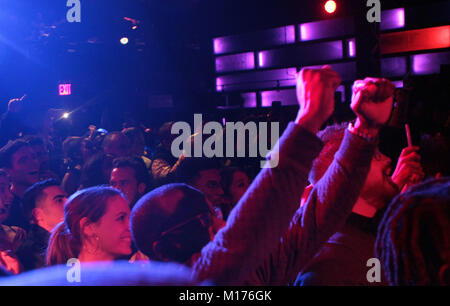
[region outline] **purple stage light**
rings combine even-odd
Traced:
[[[300,37],[302,41],[305,41],[310,40],[308,29],[311,27],[306,24],[301,24],[300,27]]]
[[[276,101],[280,101],[282,106],[291,105],[297,105],[296,90],[294,89],[287,89],[283,90],[279,90],[265,91],[261,92],[261,106],[264,107],[270,107],[272,106],[272,102]]]
[[[302,66],[309,62],[319,62],[330,61],[343,58],[343,45],[341,40],[337,41],[330,41],[313,44],[298,45],[287,48],[267,50],[259,52],[258,56],[259,68],[282,67],[290,65],[295,65]]]
[[[288,68],[286,69],[282,69],[258,71],[244,72],[235,74],[225,75],[216,78],[216,90],[219,92],[223,91],[246,90],[252,90],[270,88],[296,86],[296,68]]]
[[[398,8],[396,9],[382,11],[381,16],[381,20],[380,29],[382,30],[386,30],[397,29],[405,27],[405,12],[404,8]]]
[[[403,88],[404,86],[404,84],[402,80],[398,81],[392,81],[392,82],[395,86],[397,88]]]
[[[350,35],[354,33],[354,26],[352,20],[347,18],[339,18],[337,19],[332,19],[306,23],[300,24],[300,37],[301,41],[307,41],[340,36]]]
[[[248,52],[239,54],[223,56],[216,58],[216,72],[227,72],[231,71],[250,70],[255,68],[254,57],[254,52]]]
[[[213,41],[213,48],[216,55],[227,53],[234,53],[246,50],[252,50],[287,44],[295,43],[296,39],[295,34],[295,26],[293,25],[286,26],[250,33],[229,36],[214,38]]]
[[[219,92],[224,91],[224,89],[223,80],[219,77],[217,78],[216,79],[216,91]]]
[[[381,73],[383,77],[387,77],[402,76],[406,74],[407,72],[407,64],[406,57],[392,57],[390,58],[385,58],[381,60]]]
[[[263,52],[258,52],[258,67],[264,67],[264,58],[265,56]]]
[[[243,107],[248,108],[253,108],[257,107],[257,97],[255,92],[250,92],[248,93],[242,93],[241,96],[244,101],[243,103]]]
[[[351,57],[355,57],[356,55],[356,50],[355,39],[351,39],[347,41],[348,45],[348,56]]]
[[[450,52],[441,52],[439,53],[419,54],[411,56],[411,60],[414,74],[422,75],[425,74],[434,74],[440,72],[440,65],[445,64],[450,64]]]
[[[224,38],[215,38],[214,40],[213,38],[214,52],[215,54],[219,54],[224,53],[225,46],[224,45]]]
[[[287,26],[285,27],[285,31],[286,43],[295,43],[296,39],[295,38],[295,26],[293,25],[289,26]]]

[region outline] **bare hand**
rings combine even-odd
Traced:
[[[0,251],[0,265],[2,266],[7,270],[13,273],[13,274],[17,274],[21,271],[20,264],[17,258],[13,255],[6,251]]]
[[[319,130],[322,124],[330,117],[334,110],[334,94],[337,88],[341,84],[341,79],[338,73],[334,71],[328,66],[324,66],[320,69],[311,69],[305,68],[301,70],[297,79],[297,97],[300,108],[297,116],[296,123],[301,125],[315,134]]]
[[[400,190],[406,185],[415,184],[422,180],[424,176],[424,172],[420,163],[420,156],[417,152],[419,149],[419,147],[413,147],[405,147],[401,153],[395,170],[391,178],[394,183],[398,186]]]
[[[373,78],[366,78],[363,80],[358,80],[354,82],[351,106],[352,109],[357,116],[360,125],[362,125],[368,129],[378,129],[387,123],[391,113],[393,104],[393,95],[396,87],[387,79]]]

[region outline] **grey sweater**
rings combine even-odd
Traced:
[[[332,235],[341,227],[350,213],[362,187],[370,167],[375,145],[347,132],[339,150],[336,154],[333,162],[324,176],[315,186],[305,205],[299,209],[300,199],[308,180],[308,174],[323,145],[317,137],[299,126],[291,123],[278,142],[279,165],[271,169],[262,169],[246,193],[231,213],[226,226],[218,232],[214,239],[202,249],[200,256],[192,266],[194,277],[200,280],[209,279],[220,285],[284,285],[294,281],[298,273],[328,239]],[[267,158],[274,158],[273,154],[278,154],[276,149]]]

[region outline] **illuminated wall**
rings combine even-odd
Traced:
[[[279,101],[284,105],[296,105],[295,93],[296,73],[303,67],[320,67],[325,64],[329,65],[341,75],[344,83],[339,89],[345,101],[345,92],[349,90],[356,76],[356,52],[355,31],[352,19],[337,18],[280,27],[252,33],[214,38],[212,45],[215,60],[216,76],[216,91],[223,93],[239,93],[242,98],[244,107],[268,107],[275,101]],[[414,12],[409,9],[398,8],[382,12],[380,28],[381,70],[382,76],[392,79],[399,88],[403,85],[403,77],[409,73],[416,74],[426,74],[439,73],[440,64],[450,64],[450,25],[438,26],[425,26],[419,29],[413,25],[408,25],[409,19],[415,24],[422,21],[417,16],[421,12]],[[450,14],[441,13],[437,18],[438,22],[450,23]]]

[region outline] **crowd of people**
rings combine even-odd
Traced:
[[[131,276],[146,273],[158,276],[169,270],[173,277],[173,284],[200,284],[204,281],[224,285],[450,285],[450,180],[436,170],[437,177],[430,177],[422,168],[418,146],[405,147],[396,163],[379,150],[379,132],[391,117],[395,87],[387,79],[371,78],[355,81],[351,109],[356,117],[354,121],[329,126],[319,131],[334,112],[334,92],[341,82],[339,74],[327,66],[319,69],[302,69],[297,80],[298,115],[288,126],[265,162],[278,161],[278,165],[261,169],[255,178],[252,174],[260,164],[238,158],[174,157],[170,148],[176,136],[171,133],[172,122],[165,123],[159,130],[159,143],[152,148],[146,140],[145,131],[138,125],[111,132],[93,126],[82,136],[59,137],[57,120],[41,131],[31,133],[13,119],[23,99],[11,100],[1,125],[0,177],[0,284],[29,284],[29,272],[46,284],[65,284],[66,269],[60,267],[76,257],[87,275],[97,275],[89,284],[140,284]],[[380,259],[380,281],[369,282],[367,261],[373,258]],[[101,269],[104,265],[110,267],[107,273]]]

